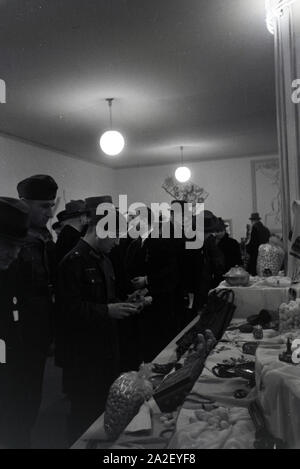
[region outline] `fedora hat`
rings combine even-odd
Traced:
[[[254,221],[258,221],[262,219],[261,218],[258,212],[253,212],[255,213],[252,213],[249,219],[250,220]]]
[[[64,210],[57,215],[57,218],[61,221],[62,221],[78,217],[84,214],[88,214],[88,210],[86,206],[86,203],[82,200],[72,200],[65,205],[65,210]]]

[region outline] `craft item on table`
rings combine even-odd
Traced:
[[[263,244],[259,246],[257,262],[257,272],[260,277],[277,276],[279,273],[282,267],[285,255],[285,253],[282,247],[271,240],[275,237],[271,237],[269,243]]]
[[[242,267],[237,266],[232,268],[224,275],[224,278],[229,285],[232,286],[248,286],[249,284],[250,278],[250,274]]]
[[[259,343],[257,342],[247,342],[243,344],[242,348],[242,352],[246,354],[255,356],[257,348],[259,345]]]
[[[130,372],[122,374],[112,385],[109,391],[104,416],[104,428],[109,438],[113,440],[117,439],[138,412],[144,402],[151,397],[153,390],[152,385],[149,379],[151,371],[147,365],[142,365],[139,372]]]
[[[172,413],[164,413],[160,418],[160,420],[165,428],[166,429],[174,431],[176,423],[176,419],[177,413],[173,412],[175,413],[170,412]],[[163,431],[163,435],[164,433],[166,431]],[[159,436],[163,436],[162,434]]]
[[[153,397],[162,412],[171,412],[183,403],[186,396],[191,390],[196,380],[200,375],[203,369],[207,355],[210,353],[215,346],[216,340],[211,331],[207,330],[204,335],[200,334],[197,335],[197,339],[189,348],[188,353],[183,362],[182,367],[169,374],[162,382],[155,391]]]
[[[253,326],[260,325],[264,329],[271,329],[274,327],[278,327],[279,315],[278,311],[274,311],[270,310],[262,309],[259,313],[258,315],[254,315],[248,316],[247,321],[247,322]]]
[[[292,232],[291,247],[289,251],[288,264],[288,275],[292,280],[293,283],[297,283],[300,282],[300,201],[294,201],[292,208],[294,216],[293,230]]]
[[[238,359],[233,359],[230,361],[225,360],[223,363],[215,365],[212,369],[212,371],[215,376],[221,378],[233,378],[240,377],[248,381],[248,386],[251,388],[255,386],[255,363],[251,361],[246,361],[244,357]]]
[[[255,325],[253,331],[253,335],[254,339],[259,340],[263,339],[263,331],[262,326],[258,325]]]
[[[242,325],[238,327],[239,331],[243,333],[252,333],[253,331],[254,326],[250,324],[242,324]]]
[[[206,358],[213,349],[217,343],[216,339],[213,334],[210,330],[206,330],[204,334],[198,334],[197,337],[191,346],[189,347],[187,355],[184,360],[183,364],[185,366],[195,361],[200,360],[204,363]]]
[[[202,334],[207,330],[211,331],[217,340],[220,340],[230,323],[232,319],[235,310],[234,299],[234,292],[230,289],[218,289],[210,292],[208,296],[207,303],[202,309],[199,319],[196,324],[181,337],[176,343],[177,348],[176,349],[177,359],[179,359],[197,339],[198,334]]]
[[[292,282],[290,278],[289,277],[275,276],[269,276],[271,277],[266,277],[264,281],[264,284],[270,287],[277,288],[287,288],[291,286]]]
[[[153,363],[152,365],[152,369],[153,373],[157,374],[166,375],[171,372],[171,370],[175,367],[176,363],[177,362],[172,362],[165,364],[161,364]]]
[[[179,406],[183,404],[185,398],[191,390],[195,382],[203,370],[204,362],[202,358],[194,360],[184,366],[180,369],[171,373],[164,379],[159,387],[154,391],[153,398],[162,412],[172,412]]]
[[[280,354],[279,355],[279,359],[280,361],[288,363],[293,364],[292,357],[293,352],[292,349],[292,341],[290,337],[287,339],[286,350]]]
[[[253,448],[254,438],[254,427],[247,410],[243,408],[232,407],[232,408],[219,407],[209,411],[201,410],[192,411],[183,409],[177,423],[177,431],[168,448],[177,449],[249,449]]]
[[[290,301],[288,304],[284,303],[280,305],[279,310],[279,332],[281,333],[292,330],[300,328],[300,299],[296,299],[296,301]]]
[[[262,309],[259,314],[253,315],[247,317],[247,322],[229,327],[227,330],[230,331],[238,330],[243,333],[252,333],[255,325],[260,325],[264,328],[270,328],[270,324],[275,322],[278,318],[278,312]]]

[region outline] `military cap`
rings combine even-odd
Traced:
[[[56,198],[57,191],[58,187],[56,183],[52,177],[47,175],[35,175],[21,181],[17,186],[17,190],[20,198],[23,198],[29,200],[52,200]]]
[[[6,197],[0,197],[0,237],[5,239],[20,243],[23,242],[26,237],[28,229],[29,223],[29,209],[25,203],[17,199]]]
[[[86,206],[86,203],[82,200],[71,200],[70,202],[65,205],[65,210],[64,210],[57,215],[58,220],[61,221],[67,220],[81,215],[89,213],[89,211]]]
[[[127,231],[127,224],[126,219],[113,204],[111,196],[105,195],[107,196],[92,197],[85,199],[86,207],[89,212],[91,225],[96,224],[102,218],[106,217],[107,223],[107,231],[111,234],[117,235],[122,233],[122,237]],[[108,210],[103,213],[105,214],[97,215],[97,207],[101,204],[109,204]],[[110,222],[112,228],[110,230]]]

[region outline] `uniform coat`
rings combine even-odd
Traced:
[[[116,325],[114,320],[108,315],[108,304],[115,301],[114,282],[114,274],[112,266],[108,258],[104,255],[97,253],[82,239],[72,251],[64,258],[59,267],[58,293],[61,318],[60,326],[65,345],[64,350],[63,364],[66,387],[71,403],[72,425],[74,438],[86,429],[90,423],[103,412],[108,391],[118,372],[118,346]]]
[[[37,417],[41,401],[44,371],[50,345],[53,339],[54,303],[54,287],[56,272],[55,247],[50,234],[46,228],[41,230],[30,230],[17,260],[17,295],[19,302],[20,326],[24,349],[24,372],[26,400],[25,409],[28,432],[32,429]]]
[[[20,324],[18,320],[18,301],[16,295],[15,263],[7,270],[0,273],[0,295],[1,299],[0,312],[0,340],[4,341],[6,352],[6,362],[0,364],[0,444],[7,448],[21,448],[28,445],[26,438],[26,434],[24,439],[23,417],[22,410],[24,406],[24,398],[23,361],[24,353],[20,331]]]
[[[76,245],[79,241],[81,237],[81,232],[69,225],[65,225],[59,235],[55,246],[56,250],[56,259],[58,264]]]

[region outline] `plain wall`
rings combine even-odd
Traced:
[[[114,195],[115,186],[114,171],[109,168],[77,159],[55,151],[49,150],[39,146],[3,136],[0,136],[0,195],[5,196],[17,197],[16,185],[19,181],[34,174],[47,174],[53,177],[59,186],[58,193],[59,203],[55,212],[63,210],[65,201],[69,201],[72,199],[81,199],[91,196],[109,194]]]

